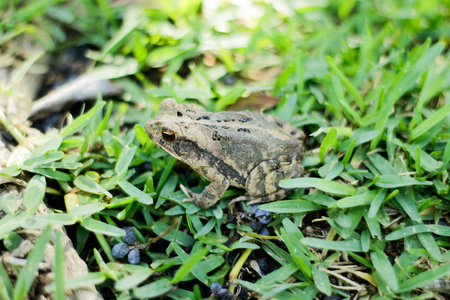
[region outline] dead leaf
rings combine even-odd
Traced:
[[[227,107],[227,110],[237,111],[244,110],[248,109],[254,111],[263,111],[272,108],[278,104],[279,100],[280,99],[268,96],[263,93],[254,93],[249,96],[244,98],[240,98],[233,104]]]

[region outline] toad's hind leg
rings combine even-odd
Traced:
[[[290,163],[281,163],[273,160],[263,162],[253,169],[246,181],[246,188],[248,195],[239,197],[231,201],[228,205],[241,201],[248,201],[247,204],[262,203],[269,202],[282,199],[290,193],[293,189],[284,189],[278,186],[279,180],[300,177],[303,175],[304,169],[302,165],[296,160]]]
[[[247,195],[238,197],[229,202],[228,206],[230,206],[235,203],[245,201],[247,205],[264,203],[282,199],[289,194],[293,190],[289,189],[279,189],[279,190],[271,194],[266,195],[258,197]]]

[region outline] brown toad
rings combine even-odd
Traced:
[[[162,101],[159,115],[148,121],[145,127],[146,132],[153,141],[164,150],[174,157],[184,162],[211,182],[201,194],[190,193],[192,198],[184,200],[193,203],[202,208],[208,208],[216,204],[230,185],[247,190],[247,195],[236,198],[232,202],[249,200],[248,204],[268,202],[284,198],[290,191],[279,187],[278,183],[281,179],[301,177],[303,173],[301,162],[303,154],[303,144],[304,134],[292,125],[270,115],[245,111],[239,112],[228,111],[213,113],[207,111],[200,106],[191,104],[179,104],[173,99],[169,98]]]

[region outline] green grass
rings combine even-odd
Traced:
[[[46,290],[59,299],[63,299],[63,289],[95,284],[101,293],[114,293],[119,299],[159,297],[209,299],[209,284],[217,281],[226,286],[241,285],[244,291],[253,291],[262,299],[313,299],[336,294],[343,298],[436,298],[440,291],[433,286],[450,276],[449,183],[450,139],[450,68],[448,46],[450,38],[450,1],[317,1],[305,6],[296,1],[250,2],[243,7],[225,3],[216,8],[206,1],[154,1],[143,7],[113,5],[106,1],[46,1],[0,2],[0,47],[20,37],[34,40],[50,54],[78,44],[92,45],[87,56],[96,62],[92,71],[114,80],[124,88],[123,99],[99,99],[82,115],[58,132],[44,135],[44,146],[38,147],[18,133],[2,112],[0,121],[16,139],[33,151],[26,159],[0,170],[0,176],[28,181],[22,212],[10,195],[0,197],[0,208],[6,213],[0,221],[1,251],[11,251],[19,245],[17,231],[26,223],[29,230],[50,224],[62,224],[77,233],[74,245],[91,270],[90,275],[68,280],[59,279]],[[166,97],[198,103],[211,111],[225,110],[230,104],[241,108],[253,105],[290,122],[307,133],[307,152],[303,161],[308,177],[286,180],[279,185],[297,189],[287,200],[265,204],[261,208],[272,212],[273,221],[268,226],[273,237],[265,238],[253,232],[250,226],[227,223],[227,202],[243,192],[231,188],[216,207],[203,211],[191,203],[182,203],[181,184],[198,191],[207,183],[193,173],[186,176],[175,167],[175,160],[154,145],[143,130],[144,123],[158,112],[159,103]],[[6,286],[0,286],[0,299],[20,299],[28,292],[40,257],[38,252],[48,240],[48,228],[43,233],[17,279],[10,278],[0,263],[0,276]],[[113,258],[110,249],[122,239],[124,226],[134,226],[141,244],[149,243],[140,253],[142,262],[135,266]],[[35,214],[37,207],[51,196],[65,203],[65,210],[51,206],[55,214],[44,217]],[[275,267],[261,277],[251,268],[251,261],[262,257]],[[13,79],[18,81],[38,59],[39,55],[27,59]],[[54,274],[61,274],[65,263],[59,239]],[[17,94],[13,82],[0,88],[0,96]]]

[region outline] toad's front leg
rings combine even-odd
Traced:
[[[191,202],[201,208],[206,209],[215,205],[220,199],[228,188],[230,184],[226,177],[216,170],[211,168],[207,170],[202,170],[202,173],[208,173],[208,176],[204,177],[213,178],[210,183],[204,190],[201,194],[197,194],[190,192],[191,198],[187,198],[182,201],[185,202]]]

